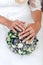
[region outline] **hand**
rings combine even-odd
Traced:
[[[14,32],[19,31],[23,31],[25,29],[24,22],[17,20],[13,21],[8,21],[7,23],[7,27],[14,31]]]
[[[40,28],[40,24],[38,23],[34,23],[32,24],[28,24],[25,30],[19,34],[20,39],[24,39],[23,40],[22,42],[24,42],[28,40],[31,42],[33,42],[34,39]]]

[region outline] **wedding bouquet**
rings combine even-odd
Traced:
[[[6,39],[6,41],[9,47],[12,51],[21,55],[31,54],[35,49],[37,45],[38,39],[36,38],[34,38],[34,42],[33,40],[32,45],[29,41],[29,40],[23,43],[22,44],[22,40],[20,38],[19,40],[18,32],[16,33],[14,33],[11,29],[8,33],[8,35]]]

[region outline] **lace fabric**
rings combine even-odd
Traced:
[[[40,10],[41,10],[41,0],[29,0],[31,11]]]

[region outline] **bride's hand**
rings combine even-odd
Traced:
[[[17,20],[13,21],[8,21],[7,23],[7,27],[14,31],[14,32],[19,31],[23,31],[25,28],[24,24],[26,24],[24,22]]]
[[[33,24],[28,24],[26,28],[25,31],[22,32],[19,34],[20,39],[23,39],[23,41],[22,42],[25,42],[25,41],[29,40],[30,42],[33,42],[33,41],[41,26],[40,26],[40,23],[33,23]],[[23,38],[24,38],[24,39]]]

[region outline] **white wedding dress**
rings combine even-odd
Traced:
[[[0,25],[0,65],[41,65],[42,61],[40,60],[42,59],[41,54],[42,54],[41,51],[41,45],[39,40],[38,47],[33,53],[33,54],[26,56],[20,56],[16,54],[15,55],[12,51],[11,52],[7,46],[7,44],[5,40],[7,35],[7,33],[9,30],[7,27],[1,24]],[[33,21],[31,14],[31,10],[34,11],[39,9],[40,11],[41,5],[40,7],[40,2],[38,5],[39,0],[36,0],[36,3],[35,3],[37,7],[35,8],[33,7],[32,9],[32,6],[30,10],[30,7],[27,3],[27,2],[23,4],[19,4],[14,1],[16,0],[0,0],[0,15],[5,17],[9,19],[9,20],[13,20],[12,21],[17,19],[26,23],[26,25],[29,23],[34,23],[34,19]],[[38,37],[40,41],[40,37],[38,35]],[[40,31],[39,34],[40,36]]]

